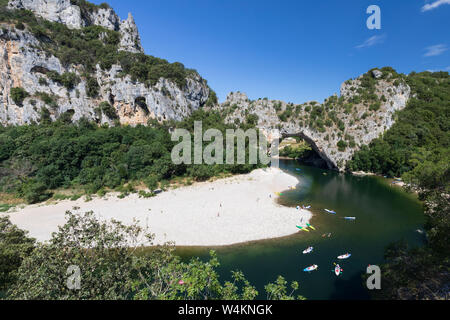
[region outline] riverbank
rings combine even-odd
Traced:
[[[170,241],[179,246],[223,246],[259,240],[288,236],[298,232],[297,226],[302,218],[302,225],[306,225],[312,215],[309,211],[280,206],[276,202],[276,194],[298,184],[298,179],[278,169],[257,169],[250,174],[236,176],[211,182],[197,183],[191,186],[170,190],[153,198],[145,199],[133,194],[123,199],[119,199],[117,194],[109,194],[102,198],[95,198],[87,203],[83,198],[76,201],[63,201],[54,205],[35,205],[26,207],[9,214],[11,221],[19,227],[26,230],[39,241],[48,241],[52,233],[65,223],[65,211],[85,212],[92,211],[101,219],[115,219],[129,225],[136,218],[143,227],[148,226],[150,231],[155,234],[154,245]]]

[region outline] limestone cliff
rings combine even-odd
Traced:
[[[39,121],[43,109],[49,110],[51,119],[56,119],[66,112],[71,113],[74,121],[83,117],[103,123],[112,123],[118,120],[123,124],[146,124],[149,119],[166,120],[180,120],[187,116],[194,110],[204,105],[208,99],[210,90],[205,81],[195,72],[187,72],[183,84],[178,83],[173,79],[153,76],[153,82],[141,81],[132,75],[126,73],[120,63],[115,62],[105,67],[98,64],[89,70],[81,64],[64,61],[47,47],[55,41],[45,36],[38,37],[39,29],[26,22],[21,25],[21,21],[11,19],[7,21],[0,21],[0,124],[9,124],[20,125]],[[91,26],[99,26],[111,31],[120,36],[117,40],[117,52],[123,51],[133,55],[136,59],[145,60],[138,31],[131,13],[127,19],[122,21],[111,8],[91,5],[87,8],[80,5],[87,2],[64,0],[10,0],[8,6],[8,12],[17,12],[23,9],[31,11],[36,17],[64,25],[73,31]],[[70,86],[64,86],[49,75],[70,75],[78,79]],[[98,106],[105,102],[112,106],[114,117],[107,117]],[[10,92],[13,88],[25,91],[23,99],[17,101]],[[98,91],[96,95],[89,94],[89,83],[94,83]],[[70,56],[72,48],[68,48],[62,57]],[[107,37],[106,33],[100,33],[100,39]]]
[[[410,88],[398,74],[389,68],[382,70],[374,70],[356,79],[347,81],[341,86],[341,95],[331,97],[322,104],[313,101],[298,105],[281,101],[262,99],[252,101],[243,93],[230,93],[225,101],[219,108],[229,122],[245,122],[249,115],[257,115],[257,127],[266,133],[269,140],[275,138],[300,137],[308,142],[322,159],[326,161],[328,168],[343,170],[347,161],[351,159],[355,151],[379,137],[395,123],[395,112],[404,108],[411,94]]]
[[[32,11],[35,15],[44,19],[54,22],[62,23],[70,28],[74,28],[79,29],[87,26],[94,25],[101,26],[110,30],[119,31],[121,35],[121,44],[120,49],[132,52],[143,52],[139,34],[135,22],[130,12],[128,19],[122,21],[117,15],[112,8],[92,5],[87,9],[81,7],[73,4],[71,0],[10,0],[8,4],[8,9],[24,9]]]

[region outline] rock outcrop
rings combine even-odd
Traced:
[[[257,127],[264,132],[269,141],[275,138],[300,137],[310,144],[315,151],[326,163],[329,169],[344,170],[346,163],[361,146],[367,145],[373,140],[379,137],[395,123],[395,112],[404,108],[411,94],[410,87],[402,80],[388,77],[382,78],[383,73],[379,70],[373,70],[373,73],[368,73],[376,83],[373,99],[370,103],[356,99],[362,91],[362,76],[354,80],[350,80],[341,85],[341,96],[332,96],[322,104],[313,101],[296,106],[291,103],[262,99],[252,101],[243,93],[238,92],[229,94],[226,101],[218,108],[226,117],[226,121],[230,123],[246,121],[246,117],[251,114],[258,116]],[[314,112],[318,118],[313,119]]]
[[[117,15],[112,8],[95,7],[91,10],[83,10],[78,6],[72,4],[70,0],[10,0],[8,4],[8,8],[13,9],[24,9],[32,11],[35,15],[44,19],[54,22],[62,23],[70,28],[79,29],[87,26],[94,25],[101,26],[110,30],[119,31],[121,35],[121,50],[133,52],[143,52],[139,34],[134,20],[130,12],[127,19],[122,21]]]
[[[205,80],[194,72],[188,74],[185,86],[178,85],[172,80],[161,78],[154,84],[142,83],[123,72],[120,65],[114,64],[105,71],[98,64],[95,72],[89,75],[98,83],[99,93],[94,99],[87,94],[88,80],[81,65],[64,65],[59,59],[40,47],[42,40],[35,37],[27,28],[17,29],[13,24],[0,22],[0,124],[21,125],[39,121],[43,108],[49,110],[51,119],[55,120],[65,113],[71,112],[73,122],[83,117],[101,123],[113,124],[118,119],[123,124],[146,124],[149,119],[166,120],[181,120],[206,103],[210,92]],[[82,28],[88,25],[97,25],[120,32],[121,36],[119,49],[134,52],[142,52],[139,35],[131,13],[127,20],[121,21],[111,8],[97,8],[87,14],[68,0],[10,0],[9,8],[32,10],[36,15],[51,21],[62,23],[72,28]],[[68,88],[57,82],[53,81],[47,75],[50,71],[58,74],[73,73],[80,79],[73,88]],[[108,102],[114,109],[117,119],[111,119],[100,112],[98,107],[103,102]],[[23,88],[27,94],[21,102],[14,101],[11,92],[12,88]]]

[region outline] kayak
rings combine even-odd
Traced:
[[[308,227],[304,227],[298,226],[296,227],[302,231],[304,231],[308,232],[310,231],[306,228]]]
[[[341,260],[347,259],[351,257],[351,254],[348,253],[343,255],[336,257]]]
[[[336,214],[336,212],[332,210],[326,209],[325,210],[325,211],[331,214]]]
[[[311,247],[307,248],[307,249],[303,251],[303,254],[308,254],[312,252],[313,252],[314,248],[312,247]]]
[[[311,228],[312,230],[316,230],[312,225],[308,224],[307,223],[307,227]]]
[[[356,217],[344,217],[345,220],[356,220]]]
[[[338,276],[343,272],[343,270],[338,263],[335,267],[334,271],[337,277]]]
[[[308,207],[304,207],[304,209],[310,209],[312,207],[310,206],[306,206]]]
[[[312,247],[311,247],[307,248],[307,249],[303,251],[303,254],[308,254],[312,252],[313,252],[314,248]]]
[[[296,171],[301,171],[301,169],[300,168],[296,168]]]
[[[319,268],[318,267],[317,265],[313,265],[309,267],[308,267],[303,270],[305,272],[310,272],[315,271]]]

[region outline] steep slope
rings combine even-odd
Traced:
[[[139,34],[131,14],[123,22],[108,5],[97,6],[81,0],[10,0],[7,7],[0,6],[0,124],[20,125],[39,121],[45,118],[53,120],[65,115],[75,121],[83,117],[101,123],[146,124],[149,119],[166,120],[180,120],[206,103],[210,95],[210,90],[205,80],[200,77],[196,71],[187,69],[180,63],[173,63],[143,54]]]
[[[314,101],[298,105],[281,101],[262,99],[250,101],[245,94],[238,92],[229,94],[226,101],[219,107],[227,122],[243,122],[250,116],[257,120],[257,127],[264,132],[269,140],[276,138],[299,137],[307,141],[321,158],[326,162],[328,168],[344,170],[347,161],[351,160],[353,153],[380,136],[395,123],[395,112],[404,108],[410,96],[411,91],[403,77],[390,68],[372,70],[356,79],[347,81],[341,86],[341,95],[328,98],[323,104]]]

